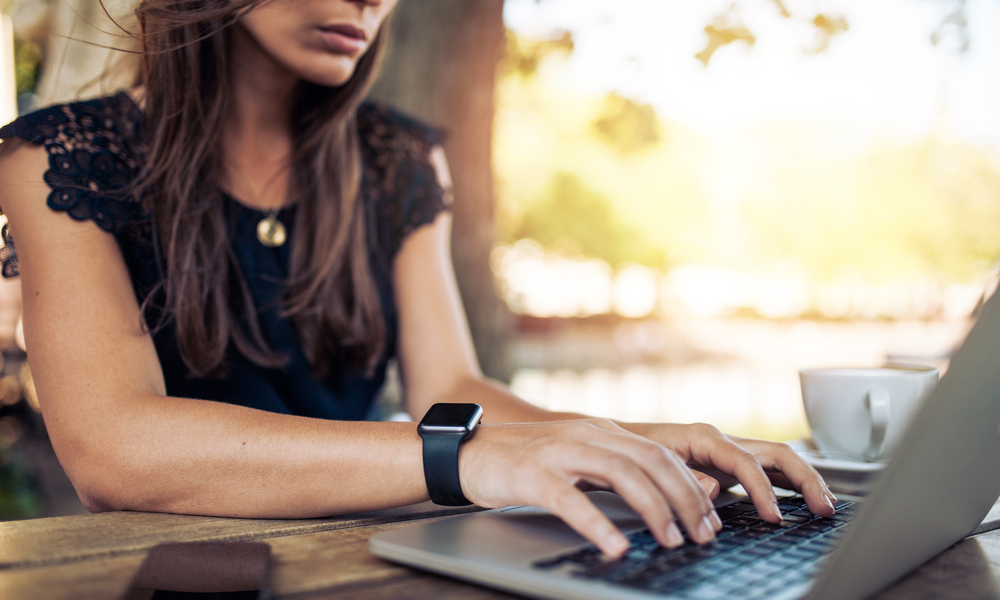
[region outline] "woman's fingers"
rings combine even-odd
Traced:
[[[639,473],[644,474],[655,486],[656,490],[666,501],[695,541],[705,543],[713,539],[718,519],[708,493],[693,473],[675,453],[646,439],[631,434],[612,424],[613,429],[604,429],[597,424],[599,429],[595,431],[583,426],[578,433],[580,439],[629,458],[628,463],[621,465],[620,469],[613,469],[615,473],[628,473],[630,477],[617,485],[614,490],[625,496],[620,486],[639,479]]]
[[[733,474],[740,482],[752,499],[760,515],[766,520],[773,523],[781,522],[783,516],[778,506],[770,480],[764,471],[760,463],[754,455],[733,444],[736,449],[729,449],[729,460]]]
[[[726,436],[710,425],[642,424],[628,427],[641,435],[672,449],[695,469],[704,470],[708,473],[695,472],[700,483],[711,475],[721,487],[729,487],[736,482],[742,484],[753,500],[763,518],[776,523],[782,516],[772,489],[772,485],[793,489],[802,493],[811,511],[820,516],[833,515],[836,499],[829,490],[819,473],[787,445],[768,441],[744,439]]]
[[[697,465],[707,465],[737,479],[754,501],[759,513],[765,520],[775,523],[779,522],[782,516],[772,489],[770,480],[755,456],[722,434],[714,427],[697,423],[686,428],[690,437],[688,444],[691,460]]]
[[[756,440],[745,440],[736,438],[734,442],[753,452],[765,470],[775,472],[771,479],[775,484],[794,489],[803,494],[811,512],[820,516],[830,516],[835,512],[834,505],[836,499],[827,486],[818,472],[786,444],[775,443]],[[784,483],[777,478],[777,474],[783,475]]]
[[[541,484],[549,490],[545,495],[546,499],[538,503],[565,522],[608,556],[619,557],[629,548],[629,541],[614,524],[587,497],[584,493],[554,475],[546,474]]]
[[[721,491],[721,487],[719,482],[716,478],[696,470],[692,469],[692,473],[709,498],[709,499],[714,501],[719,495]]]
[[[574,464],[569,464],[567,475],[593,481],[599,485],[612,489],[641,516],[659,543],[667,547],[677,547],[685,542],[675,522],[674,513],[662,492],[643,469],[627,456],[599,448],[582,445],[573,449]]]
[[[619,556],[628,546],[624,537],[578,488],[591,486],[615,491],[642,517],[657,540],[666,547],[680,546],[684,540],[676,521],[680,521],[696,542],[710,541],[718,524],[706,491],[680,458],[670,450],[615,427],[585,422],[566,422],[551,424],[496,426],[482,426],[460,452],[459,467],[463,490],[470,499],[484,507],[496,507],[514,504],[532,504],[549,509],[608,555]]]
[[[692,473],[698,481],[699,485],[704,489],[710,500],[715,501],[721,492],[722,488],[720,482],[715,478],[692,468]],[[714,509],[710,511],[709,518],[713,526],[715,532],[721,531],[722,525],[722,521]]]
[[[636,456],[599,446],[579,444],[573,448],[568,448],[564,455],[571,457],[564,464],[568,476],[582,478],[613,490],[621,496],[644,520],[657,540],[664,546],[673,547],[683,544],[683,539],[675,521],[675,515],[680,513],[678,497],[686,493],[704,496],[704,492],[696,483],[688,482],[684,490],[674,489],[666,494],[655,478],[664,479],[669,475],[659,472],[665,465],[650,465],[637,460]],[[714,538],[714,528],[711,524],[705,529],[705,511],[685,509],[685,514],[678,516],[695,541],[706,542]],[[697,499],[693,502],[687,500],[686,504],[697,505]],[[688,471],[682,464],[677,470]]]
[[[699,463],[707,459],[712,466],[737,478],[750,495],[762,516],[767,520],[777,522],[781,517],[771,485],[797,490],[803,494],[811,511],[819,516],[831,516],[834,512],[833,504],[836,500],[819,474],[786,444],[724,436],[713,427],[710,431],[700,431],[700,442],[692,445]]]

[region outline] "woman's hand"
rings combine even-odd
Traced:
[[[776,523],[782,518],[771,485],[802,492],[812,513],[822,516],[833,515],[835,498],[819,474],[786,444],[727,436],[711,425],[701,424],[686,425],[666,424],[630,425],[625,426],[631,431],[669,448],[696,471],[696,476],[709,488],[713,480],[717,483],[711,497],[716,497],[721,489],[740,483],[750,495],[763,518]]]
[[[684,541],[675,521],[679,520],[694,541],[702,543],[712,540],[721,524],[707,493],[686,463],[687,459],[660,444],[630,432],[605,419],[582,419],[570,421],[481,426],[460,451],[459,469],[464,495],[477,505],[490,508],[524,504],[543,507],[559,517],[608,555],[619,556],[628,549],[628,541],[609,519],[588,500],[581,489],[612,489],[641,515],[659,542],[668,547],[680,546]]]

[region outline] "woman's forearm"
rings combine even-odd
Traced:
[[[81,433],[60,438],[55,446],[85,503],[92,510],[124,509],[252,518],[304,518],[383,508],[428,500],[421,464],[421,442],[413,423],[340,422],[277,414],[221,403],[150,395],[118,405],[122,409],[93,428],[73,428]]]

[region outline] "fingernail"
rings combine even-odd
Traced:
[[[720,519],[715,510],[714,510],[709,513],[709,517],[714,527],[714,531],[719,531],[722,527],[722,523]]]
[[[774,512],[778,517],[782,519],[784,518],[783,514],[780,509],[778,504],[776,502],[772,502],[772,508]]]
[[[683,537],[675,522],[671,522],[667,527],[666,532],[666,537],[669,547],[678,547],[683,545],[684,541]]]
[[[699,481],[699,483],[706,493],[711,496],[718,484],[714,481],[709,479],[703,479]]]
[[[714,529],[711,522],[708,517],[703,517],[698,527],[698,536],[703,542],[707,542],[714,538]]]
[[[828,506],[833,510],[835,510],[834,502],[828,497],[825,497],[824,499]]]

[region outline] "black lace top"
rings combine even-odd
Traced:
[[[234,225],[232,244],[254,299],[263,332],[272,348],[290,358],[286,366],[275,369],[257,367],[231,347],[227,355],[228,374],[221,378],[193,378],[180,357],[173,328],[167,325],[153,335],[169,395],[227,402],[275,412],[331,419],[361,420],[369,416],[373,400],[384,381],[386,365],[396,349],[397,321],[390,274],[392,262],[405,237],[449,207],[428,156],[432,147],[442,141],[441,132],[421,124],[385,106],[367,102],[357,110],[363,165],[361,191],[369,226],[370,266],[381,300],[386,326],[385,350],[372,376],[342,373],[321,380],[314,377],[290,321],[280,316],[277,308],[287,273],[290,243],[268,249],[256,239],[256,225],[266,214],[226,196],[226,210]],[[110,97],[50,107],[25,116],[0,129],[0,138],[16,137],[46,147],[50,166],[44,177],[51,190],[46,204],[76,220],[91,220],[117,238],[140,301],[155,287],[163,271],[155,252],[151,212],[144,202],[132,201],[114,193],[127,187],[139,172],[144,155],[142,112],[125,92]],[[3,225],[0,258],[4,277],[18,276],[15,234]],[[292,237],[295,207],[291,205],[277,214]]]

